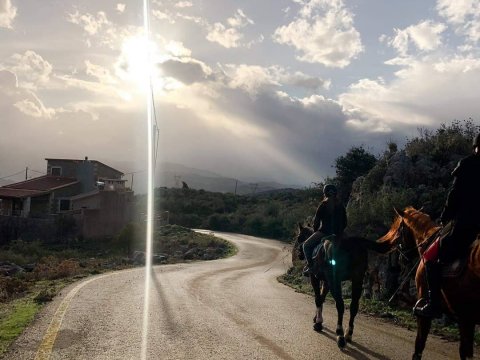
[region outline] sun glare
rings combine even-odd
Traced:
[[[136,83],[139,88],[148,89],[151,81],[153,84],[158,83],[161,79],[159,71],[155,64],[161,61],[162,57],[155,43],[149,42],[143,36],[136,36],[125,39],[122,45],[122,52],[119,60],[116,65],[118,75],[125,81]]]

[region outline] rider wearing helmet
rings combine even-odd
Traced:
[[[452,229],[448,235],[442,239],[438,261],[426,261],[425,265],[429,292],[429,297],[425,306],[413,309],[416,315],[428,317],[437,317],[441,315],[440,305],[440,263],[447,263],[460,256],[465,255],[474,240],[480,231],[480,188],[479,184],[480,166],[480,133],[474,138],[473,145],[473,153],[459,161],[452,173],[454,180],[441,216],[441,222],[445,225],[451,222]]]
[[[331,184],[326,184],[323,190],[324,198],[319,205],[315,215],[313,228],[314,232],[303,244],[303,248],[307,264],[304,270],[304,275],[310,275],[313,264],[313,260],[312,258],[314,249],[321,242],[323,238],[330,235],[334,235],[338,237],[342,235],[347,224],[346,209],[337,197],[337,188]]]

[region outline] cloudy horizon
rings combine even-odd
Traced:
[[[364,146],[374,154],[380,154],[391,140],[402,145],[408,137],[416,137],[418,128],[435,129],[454,120],[472,119],[478,126],[480,105],[477,99],[480,80],[480,0],[461,1],[443,0],[390,2],[351,0],[275,0],[234,2],[230,0],[190,1],[151,0],[151,81],[159,130],[159,160],[211,171],[233,178],[259,178],[287,184],[309,185],[334,174],[333,161],[353,146]],[[0,179],[29,167],[42,172],[46,166],[45,158],[89,158],[101,161],[128,173],[144,169],[146,158],[146,120],[145,47],[141,1],[53,1],[39,5],[32,0],[0,0],[0,107],[1,113],[0,152]],[[20,181],[25,174],[21,173],[8,180]]]

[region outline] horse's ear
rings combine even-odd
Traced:
[[[424,206],[423,206],[417,211],[422,212],[424,211]]]
[[[404,212],[401,210],[397,210],[394,206],[394,210],[396,214],[400,217],[404,217]]]

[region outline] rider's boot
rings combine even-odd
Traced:
[[[428,297],[426,300],[426,304],[422,306],[418,306],[425,301],[424,299],[420,299],[415,306],[413,310],[414,314],[418,316],[432,318],[440,318],[442,314],[440,303],[441,296],[440,289],[441,289],[440,282],[441,281],[440,274],[440,265],[436,262],[430,261],[425,262],[425,268],[428,291]]]
[[[312,274],[311,268],[312,270],[312,265],[309,263],[307,263],[304,268],[303,271],[303,276],[308,277]]]

